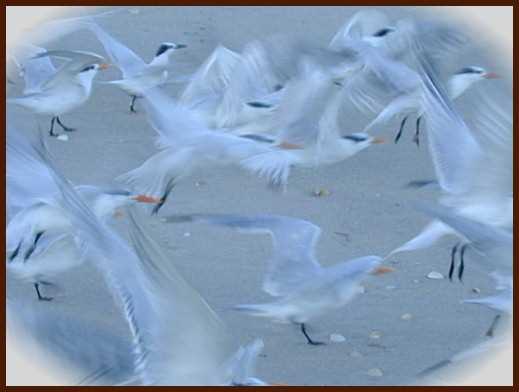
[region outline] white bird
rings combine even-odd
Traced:
[[[149,121],[159,135],[157,143],[163,150],[150,158],[139,167],[119,177],[118,180],[124,182],[140,193],[155,196],[165,201],[178,180],[190,174],[194,169],[205,166],[238,165],[254,173],[268,178],[270,185],[277,187],[286,185],[291,166],[313,167],[338,162],[349,157],[373,144],[382,141],[365,134],[354,134],[341,137],[336,129],[337,105],[331,104],[328,109],[329,95],[333,89],[339,90],[332,82],[321,73],[316,72],[304,80],[298,82],[290,94],[292,98],[279,108],[281,115],[279,125],[282,130],[276,140],[254,135],[237,136],[222,132],[214,132],[203,125],[197,116],[172,101],[158,91],[147,94],[146,105]],[[156,213],[163,204],[158,204],[154,211]]]
[[[462,303],[477,304],[482,305],[499,312],[495,317],[485,336],[491,337],[502,313],[511,314],[513,310],[513,234],[507,230],[483,223],[461,216],[451,209],[439,207],[428,207],[422,206],[420,209],[443,224],[447,226],[466,241],[475,251],[470,262],[489,275],[497,284],[496,289],[499,293],[492,296],[463,300]],[[454,261],[453,259],[449,275],[451,276],[454,268]],[[463,263],[460,267],[459,276],[461,277],[464,268]]]
[[[50,136],[57,136],[54,132],[55,121],[67,132],[75,130],[64,125],[60,120],[60,116],[76,109],[85,103],[91,95],[93,80],[99,70],[108,68],[103,58],[94,53],[78,51],[55,50],[51,51],[39,52],[36,56],[37,62],[34,66],[29,63],[34,60],[29,59],[24,66],[24,75],[26,82],[26,94],[21,97],[7,99],[7,102],[24,107],[35,113],[52,116],[51,125],[49,132]],[[59,68],[53,70],[52,62],[40,59],[50,56],[67,59],[69,60]]]
[[[405,64],[404,59],[405,55],[412,51],[410,42],[418,42],[426,55],[437,63],[448,63],[467,41],[463,35],[451,27],[438,22],[419,22],[409,19],[403,19],[392,24],[385,14],[377,10],[364,10],[355,14],[336,34],[330,43],[330,47],[336,50],[351,49],[357,52],[363,70],[354,76],[357,80],[349,83],[348,94],[351,101],[363,111],[379,113],[363,130],[368,131],[374,127],[387,122],[397,116],[403,117],[395,141],[400,139],[405,124],[410,114],[417,114],[416,132],[413,140],[419,145],[420,122],[423,114],[421,106],[422,83],[414,71]],[[497,78],[497,74],[475,66],[461,68],[448,79],[448,91],[450,99],[456,99],[475,83],[482,80]]]
[[[178,50],[187,47],[187,45],[167,42],[161,43],[158,48],[152,61],[148,64],[134,52],[105,31],[95,22],[93,17],[84,17],[85,22],[83,26],[92,31],[103,46],[111,63],[118,67],[122,73],[122,79],[110,81],[104,83],[116,86],[129,94],[131,98],[130,111],[135,112],[135,101],[143,95],[145,91],[155,87],[163,85],[172,79],[169,69],[172,54]]]
[[[247,126],[252,123],[254,127],[263,123],[263,118],[271,115],[281,96],[280,90],[281,86],[276,81],[270,69],[264,47],[257,40],[247,44],[241,54],[235,52],[219,44],[208,58],[200,66],[189,81],[179,99],[179,103],[196,112],[208,127],[226,130],[236,134],[255,133]]]
[[[76,234],[86,246],[88,258],[102,274],[108,287],[121,309],[131,333],[132,375],[123,383],[146,385],[228,385],[234,382],[234,369],[240,369],[239,380],[254,381],[253,375],[243,374],[242,369],[250,369],[261,346],[257,341],[236,355],[236,344],[222,322],[201,296],[178,274],[171,261],[166,258],[159,248],[145,233],[135,212],[129,209],[131,247],[103,222],[99,220],[72,187],[54,168],[53,162],[46,157],[56,184],[60,190],[64,206],[68,212]],[[231,358],[249,362],[241,366],[236,364]]]
[[[6,175],[8,223],[6,229],[7,270],[22,279],[33,283],[39,300],[50,300],[51,298],[42,296],[38,285],[48,283],[54,276],[82,263],[83,259],[76,239],[72,234],[73,228],[66,211],[62,208],[59,190],[52,178],[49,168],[41,158],[32,144],[16,129],[8,123],[7,151],[7,170]],[[140,195],[135,195],[125,190],[82,185],[74,188],[100,219],[109,220],[123,206],[138,202],[158,203],[158,200]]]
[[[249,305],[238,305],[234,309],[246,312],[254,316],[271,318],[278,322],[299,324],[302,332],[310,345],[322,344],[311,339],[306,330],[306,323],[328,312],[341,308],[352,300],[361,290],[360,282],[370,274],[378,275],[393,271],[390,267],[381,265],[381,258],[377,256],[367,256],[339,263],[323,269],[315,257],[315,250],[321,231],[319,227],[307,221],[283,216],[268,215],[248,216],[219,214],[193,214],[191,215],[176,215],[165,218],[163,222],[202,222],[229,227],[245,233],[262,234],[269,234],[272,238],[274,248],[272,256],[269,260],[262,288],[267,293],[280,299],[270,303]]]
[[[420,57],[424,84],[423,108],[427,117],[428,143],[438,182],[443,192],[440,204],[451,209],[455,215],[512,235],[513,225],[513,180],[512,131],[511,112],[487,98],[478,100],[475,117],[478,131],[479,142],[460,116],[452,107],[446,91],[438,82],[434,72],[425,58]],[[399,252],[425,248],[430,246],[445,235],[454,235],[460,239],[452,250],[451,275],[455,257],[459,248],[462,265],[465,249],[473,242],[453,227],[452,223],[446,224],[442,220],[435,219],[416,237],[391,252],[388,257]],[[463,272],[461,268],[459,279]]]

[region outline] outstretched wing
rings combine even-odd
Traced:
[[[193,215],[179,215],[166,218],[165,222],[196,221],[229,227],[246,233],[263,234],[270,234],[273,241],[273,253],[268,265],[263,287],[264,291],[274,296],[284,296],[298,288],[301,282],[320,274],[322,269],[315,257],[315,247],[321,232],[320,228],[307,221],[283,216],[267,215],[254,216],[203,214],[195,214]]]

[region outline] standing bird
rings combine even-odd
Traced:
[[[91,95],[93,80],[99,70],[106,69],[108,66],[102,57],[94,53],[79,51],[56,50],[51,51],[38,52],[35,57],[37,64],[31,65],[32,59],[27,60],[24,66],[24,77],[26,81],[26,88],[25,93],[22,97],[8,98],[6,102],[21,106],[39,114],[52,116],[51,125],[49,132],[50,136],[58,136],[54,131],[56,121],[67,133],[75,129],[65,126],[60,119],[60,116],[76,109],[85,103]],[[66,63],[56,70],[51,62],[43,59],[49,56],[68,59]]]
[[[7,151],[7,170],[6,175],[8,223],[6,229],[7,270],[24,280],[30,281],[34,286],[39,300],[48,300],[52,299],[41,294],[39,286],[46,283],[56,275],[83,262],[76,238],[72,235],[73,227],[59,197],[59,190],[52,178],[49,168],[39,155],[35,146],[25,139],[21,133],[8,123]],[[107,220],[112,218],[121,207],[138,202],[158,203],[158,200],[140,195],[135,195],[125,190],[103,188],[83,185],[74,187],[78,193],[100,219]]]
[[[137,54],[110,35],[97,24],[95,23],[93,18],[85,17],[84,26],[94,33],[103,46],[111,62],[121,70],[123,78],[117,80],[109,81],[104,83],[117,86],[130,95],[131,99],[130,108],[130,112],[135,112],[135,103],[138,98],[143,96],[144,92],[151,88],[163,85],[172,79],[168,70],[172,54],[178,50],[186,47],[188,45],[165,42],[161,43],[158,48],[152,61],[147,65]]]
[[[306,330],[307,322],[335,309],[339,309],[351,301],[361,290],[360,282],[370,274],[378,275],[393,271],[392,268],[381,265],[382,258],[375,256],[367,256],[336,264],[324,269],[315,258],[315,250],[321,231],[319,227],[307,221],[283,216],[267,215],[252,216],[205,214],[194,214],[192,215],[176,215],[165,218],[163,222],[203,222],[228,227],[246,233],[271,235],[274,247],[273,254],[268,263],[267,271],[262,287],[265,292],[279,299],[271,303],[235,306],[236,310],[243,311],[254,316],[270,318],[280,322],[299,324],[302,332],[310,345],[319,345],[324,343],[312,340]]]

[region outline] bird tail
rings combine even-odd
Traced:
[[[276,190],[285,190],[289,175],[291,166],[295,161],[293,155],[284,151],[270,151],[254,155],[241,161],[241,166],[259,176],[268,180],[269,187]]]

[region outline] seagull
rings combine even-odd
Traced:
[[[59,197],[59,190],[52,179],[48,166],[40,158],[36,149],[12,124],[8,124],[7,151],[7,170],[6,174],[8,223],[6,229],[7,270],[23,280],[30,281],[34,286],[39,300],[52,300],[41,294],[40,285],[49,284],[49,280],[66,270],[75,267],[83,262],[77,239],[72,234],[73,228]],[[117,211],[124,206],[138,202],[156,203],[160,201],[143,195],[135,195],[125,190],[99,187],[87,185],[79,185],[74,188],[100,219],[107,220],[117,215]]]
[[[324,343],[313,340],[306,331],[307,322],[324,314],[342,307],[351,301],[361,290],[360,282],[370,274],[378,275],[393,271],[393,269],[381,264],[381,258],[377,256],[367,256],[339,263],[325,268],[321,266],[315,257],[315,249],[322,229],[310,222],[301,219],[272,215],[245,216],[221,214],[192,214],[190,215],[175,215],[164,218],[163,222],[201,222],[228,227],[245,233],[260,234],[269,234],[272,238],[274,249],[273,254],[268,263],[267,271],[262,287],[264,291],[277,299],[276,301],[262,304],[239,305],[234,308],[254,316],[271,318],[278,322],[298,324],[309,345],[319,345]]]
[[[6,102],[21,106],[38,114],[47,115],[52,115],[51,126],[49,132],[50,136],[58,136],[54,131],[55,122],[65,131],[69,132],[75,129],[65,126],[60,119],[60,116],[78,108],[86,102],[91,94],[93,80],[99,70],[107,69],[108,65],[102,57],[94,53],[81,51],[55,50],[51,51],[38,52],[34,58],[38,61],[32,66],[30,58],[24,66],[24,75],[26,82],[26,92],[23,96],[15,98],[8,98]],[[51,62],[46,60],[39,60],[50,56],[69,60],[59,68],[55,69]]]
[[[424,85],[424,112],[427,117],[427,128],[429,136],[429,148],[439,185],[444,194],[439,201],[441,206],[452,209],[452,214],[478,223],[512,236],[513,226],[513,180],[512,129],[511,112],[486,97],[478,100],[475,125],[478,132],[478,139],[452,106],[447,93],[440,83],[426,58],[420,56]],[[462,278],[465,250],[474,243],[450,223],[445,224],[443,220],[435,219],[417,236],[391,252],[388,257],[400,252],[425,248],[430,246],[445,235],[455,235],[459,240],[452,249],[450,277],[452,273],[456,254],[460,253],[460,266],[458,278]]]
[[[339,162],[374,144],[382,141],[362,133],[340,136],[335,129],[338,105],[332,105],[322,121],[320,117],[326,108],[329,91],[337,87],[320,73],[316,73],[296,85],[291,93],[293,98],[280,109],[281,118],[279,123],[283,130],[275,140],[255,135],[246,135],[238,136],[223,132],[215,132],[207,128],[194,113],[179,105],[158,91],[149,92],[146,98],[146,105],[149,121],[159,135],[157,146],[163,150],[154,155],[137,168],[118,177],[117,180],[123,182],[140,193],[161,199],[165,202],[176,183],[198,167],[235,164],[261,177],[266,177],[271,187],[278,188],[286,186],[291,166],[312,167]],[[162,206],[163,202],[154,208],[153,213],[157,213]]]
[[[60,192],[64,207],[68,212],[76,234],[85,245],[88,260],[101,272],[108,288],[118,304],[128,326],[131,337],[131,361],[133,365],[132,373],[123,384],[154,385],[229,385],[245,380],[252,382],[256,377],[242,372],[253,368],[253,363],[262,346],[261,342],[255,341],[240,352],[224,324],[201,296],[178,274],[173,264],[162,252],[156,243],[148,237],[142,223],[143,219],[135,209],[128,208],[130,245],[97,217],[77,193],[55,168],[49,156],[43,155],[51,168],[50,172]],[[241,365],[236,364],[235,360],[248,362]],[[236,380],[234,370],[239,370]]]

